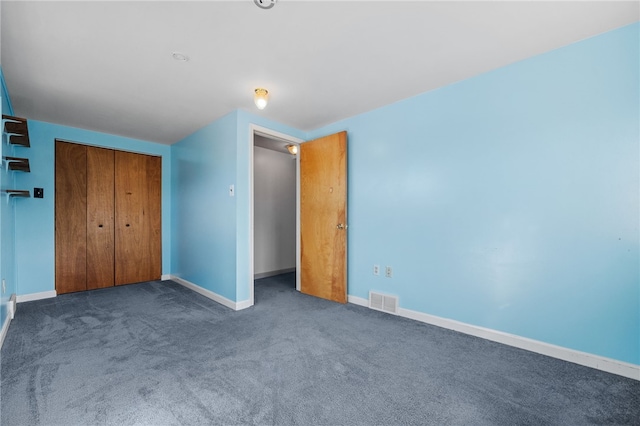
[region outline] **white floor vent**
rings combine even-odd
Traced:
[[[386,295],[381,293],[369,292],[369,307],[372,309],[381,311],[393,314],[397,314],[398,308],[398,300],[397,296]]]

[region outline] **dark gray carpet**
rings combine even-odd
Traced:
[[[545,425],[640,425],[640,382],[359,307],[332,303],[296,293],[293,273],[256,281],[256,307],[235,313],[173,282],[155,282],[60,296],[52,299],[20,304],[1,352],[1,425],[291,425]]]

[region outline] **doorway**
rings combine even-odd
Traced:
[[[286,149],[287,145],[299,146],[303,140],[268,129],[253,125],[250,132],[250,196],[250,255],[250,301],[252,306],[255,302],[255,280],[292,272],[299,270],[300,249],[299,244],[300,237],[299,218],[299,160]],[[296,274],[296,290],[300,291],[300,276]]]
[[[282,150],[289,145],[295,145],[300,153],[296,157],[296,259],[295,270],[299,272],[295,275],[296,290],[314,296],[340,303],[347,303],[347,219],[346,215],[347,193],[347,132],[343,131],[318,138],[303,144],[305,141],[250,124],[249,167],[249,187],[250,201],[249,258],[250,298],[248,306],[255,304],[255,200],[254,193],[255,181],[254,158],[255,140],[261,137],[274,141],[267,143],[279,143]],[[305,226],[301,230],[301,223]]]

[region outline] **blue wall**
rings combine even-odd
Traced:
[[[172,146],[173,191],[174,195],[173,222],[172,273],[182,278],[234,301],[236,290],[236,264],[235,260],[236,246],[236,199],[229,196],[229,185],[235,184],[236,159],[237,151],[236,144],[237,136],[236,121],[237,113],[234,112],[205,127]]]
[[[319,129],[308,135],[312,138],[347,129],[349,137],[348,159],[349,179],[349,294],[367,299],[370,289],[398,295],[401,307],[640,365],[639,188],[639,24],[635,24]],[[393,279],[372,275],[373,264],[393,266]]]
[[[16,174],[16,185],[23,189],[44,188],[44,199],[33,198],[16,200],[16,239],[15,246],[18,295],[55,290],[54,219],[55,190],[54,186],[55,166],[55,139],[146,154],[162,156],[162,248],[163,253],[162,266],[163,274],[168,274],[170,269],[171,241],[171,171],[170,146],[38,121],[28,120],[31,144],[29,152],[31,173]]]
[[[234,302],[242,302],[249,299],[249,287],[252,281],[249,277],[249,249],[250,209],[249,179],[250,125],[254,124],[297,137],[305,137],[303,132],[242,111],[235,111],[172,145],[174,202],[173,211],[173,232],[172,273],[184,279],[216,293]],[[235,197],[229,197],[229,187],[232,183],[235,188]]]

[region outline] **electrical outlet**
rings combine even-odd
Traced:
[[[392,267],[390,266],[386,266],[385,269],[385,277],[390,278],[392,277]]]
[[[373,274],[377,276],[380,275],[380,266],[378,265],[373,265]]]

